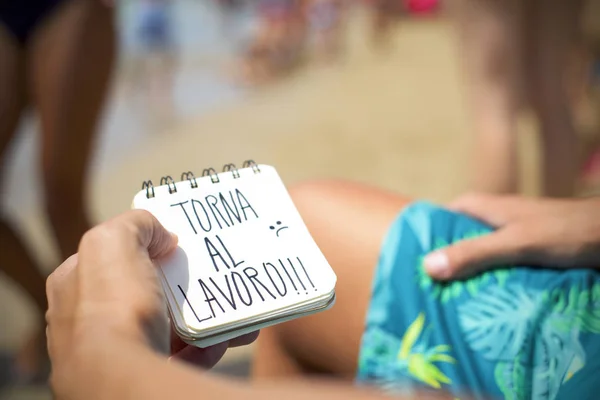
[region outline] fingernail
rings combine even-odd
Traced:
[[[170,232],[170,234],[174,243],[178,243],[178,238],[177,234],[176,234],[172,232]]]
[[[448,258],[445,252],[441,251],[435,251],[425,257],[424,262],[425,268],[427,273],[437,278],[445,278],[449,277],[450,273],[449,262]]]

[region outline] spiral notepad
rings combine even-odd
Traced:
[[[274,324],[327,309],[334,303],[336,276],[303,222],[275,168],[246,161],[240,170],[228,163],[219,174],[212,168],[205,169],[201,178],[190,172],[183,173],[179,182],[168,176],[162,178],[159,186],[154,186],[151,181],[144,182],[142,189],[133,199],[133,208],[149,210],[169,231],[176,233],[179,238],[178,248],[166,258],[157,261],[170,315],[177,334],[189,343],[204,347]]]

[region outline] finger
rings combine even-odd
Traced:
[[[170,339],[171,345],[171,354],[174,355],[176,354],[188,346],[188,344],[183,341],[176,332],[174,328],[172,322],[171,325],[171,331],[170,335],[171,341]]]
[[[206,348],[200,348],[189,345],[173,356],[173,358],[184,361],[203,368],[210,369],[220,361],[230,344],[226,341]]]
[[[448,208],[454,211],[464,213],[495,227],[501,227],[512,221],[538,211],[540,206],[544,201],[526,198],[521,196],[506,196],[482,194],[470,194],[461,197],[448,205]]]
[[[74,254],[66,260],[50,274],[46,281],[46,292],[49,308],[53,307],[58,302],[60,297],[66,294],[63,288],[66,281],[71,277],[71,273],[76,267],[78,259],[78,255]]]
[[[238,347],[248,345],[252,343],[257,339],[259,335],[259,331],[257,331],[229,340],[229,347]]]
[[[228,342],[228,347],[232,348],[235,347],[239,347],[251,344],[258,338],[260,331],[255,331],[230,340]],[[176,355],[184,349],[189,346],[187,343],[183,342],[175,332],[171,328],[171,354]]]
[[[142,248],[146,248],[151,258],[159,258],[168,254],[176,247],[178,240],[176,235],[166,230],[152,214],[143,210],[134,210],[127,213],[123,214],[122,224],[132,224],[137,234],[138,243]]]
[[[445,280],[466,277],[490,268],[509,265],[521,260],[527,247],[527,238],[517,232],[517,229],[502,229],[494,233],[476,239],[466,240],[429,254],[423,262],[427,273],[436,279]]]
[[[108,298],[120,297],[126,290],[130,296],[138,297],[137,303],[129,302],[128,307],[122,308],[122,312],[138,312],[140,316],[145,313],[156,311],[149,307],[162,293],[152,258],[159,258],[174,250],[177,244],[176,236],[171,234],[148,211],[134,210],[125,213],[88,231],[81,240],[79,248],[79,259],[77,271],[79,292],[82,296],[80,302],[91,301],[101,305]]]
[[[131,257],[139,254],[138,249],[144,249],[144,257],[157,258],[163,257],[173,250],[177,244],[177,236],[167,231],[152,214],[143,210],[131,210],[85,233],[80,245],[79,253],[86,255],[87,261],[91,261],[87,255],[95,255],[104,260],[108,257],[114,262],[126,265],[131,261]]]
[[[74,254],[66,260],[50,274],[46,281],[46,293],[48,304],[48,309],[45,314],[46,324],[46,344],[50,357],[53,358],[56,354],[55,349],[62,346],[56,344],[55,339],[63,337],[61,336],[55,337],[52,332],[57,329],[61,331],[61,326],[64,326],[65,319],[64,315],[70,315],[75,304],[76,295],[74,281],[76,279],[74,273],[78,260],[78,255]]]
[[[79,254],[75,253],[68,258],[51,273],[48,279],[52,279],[56,281],[56,282],[60,282],[65,279],[65,277],[73,271],[77,264],[78,260],[78,255]]]

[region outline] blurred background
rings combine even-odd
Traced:
[[[471,0],[111,0],[0,0],[0,155],[1,169],[0,272],[0,399],[46,399],[51,397],[42,382],[47,366],[39,354],[43,277],[74,251],[79,237],[89,227],[127,210],[144,180],[221,166],[250,159],[275,166],[288,186],[305,179],[340,178],[354,180],[442,203],[470,190],[533,195],[582,196],[598,194],[600,178],[600,0],[564,2]],[[244,376],[252,347],[230,352],[216,370]]]

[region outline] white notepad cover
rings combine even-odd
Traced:
[[[196,178],[197,188],[193,188],[190,180],[154,188],[155,197],[148,198],[146,189],[141,191],[134,197],[133,208],[149,210],[166,229],[177,234],[179,238],[178,248],[167,258],[158,261],[164,286],[171,293],[167,298],[172,313],[179,313],[173,317],[193,332],[216,332],[228,328],[250,324],[254,321],[287,313],[295,309],[301,311],[332,296],[336,281],[336,276],[305,226],[276,170],[270,166],[260,164],[257,168],[238,169],[239,177],[232,171],[218,174],[218,182],[214,183],[209,176]]]

